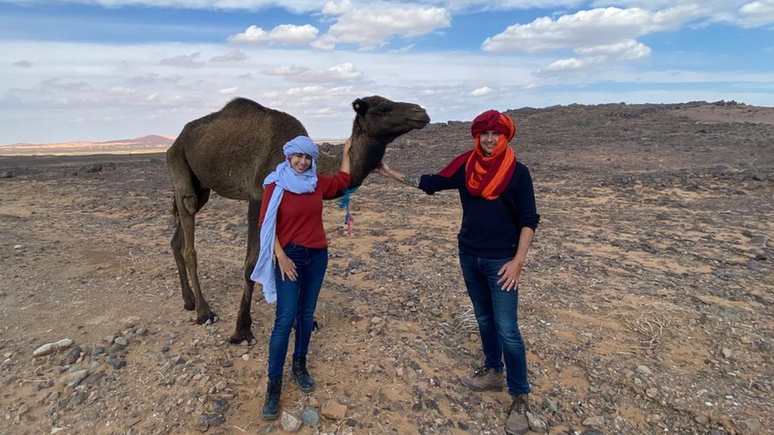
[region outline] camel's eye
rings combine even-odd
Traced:
[[[381,108],[380,107],[379,112],[382,114],[387,114],[391,112],[392,110],[392,108],[388,106],[386,106]]]

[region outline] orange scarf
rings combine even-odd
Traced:
[[[459,156],[438,173],[442,176],[449,177],[455,174],[460,167],[465,163],[465,180],[467,189],[472,196],[479,196],[489,200],[496,200],[508,185],[515,170],[517,160],[513,151],[508,145],[515,133],[515,126],[510,118],[496,111],[492,110],[479,115],[473,122],[472,133],[475,139],[474,149]],[[497,143],[491,155],[486,157],[480,144],[480,134],[484,131],[499,131],[499,135]]]

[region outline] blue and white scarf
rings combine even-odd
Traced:
[[[277,294],[273,262],[273,252],[276,234],[276,222],[279,206],[285,190],[298,194],[309,193],[314,191],[318,182],[316,161],[319,156],[318,146],[307,136],[298,136],[284,145],[283,149],[286,159],[276,167],[275,171],[269,174],[263,182],[263,188],[272,183],[277,183],[268,205],[261,228],[259,257],[250,278],[254,281],[262,284],[265,300],[269,303],[276,302]],[[288,159],[295,153],[303,153],[312,156],[312,163],[309,169],[299,174],[291,167]]]

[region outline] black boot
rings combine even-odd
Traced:
[[[281,390],[282,388],[282,379],[277,380],[269,380],[268,383],[265,401],[262,412],[262,416],[264,420],[272,420],[277,418],[279,414]]]
[[[293,357],[292,366],[292,374],[298,385],[302,391],[308,393],[314,390],[315,386],[314,380],[307,370],[306,365],[306,357]]]

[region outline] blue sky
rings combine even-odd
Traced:
[[[328,2],[307,0],[0,0],[0,144],[120,139],[148,134],[177,135],[186,122],[214,111],[238,95],[299,117],[314,138],[345,138],[352,123],[351,100],[373,94],[424,105],[434,121],[469,120],[482,110],[549,106],[554,104],[624,102],[632,103],[732,99],[750,104],[774,106],[774,0],[503,0],[495,6],[484,0],[425,0],[417,2],[337,0]]]

